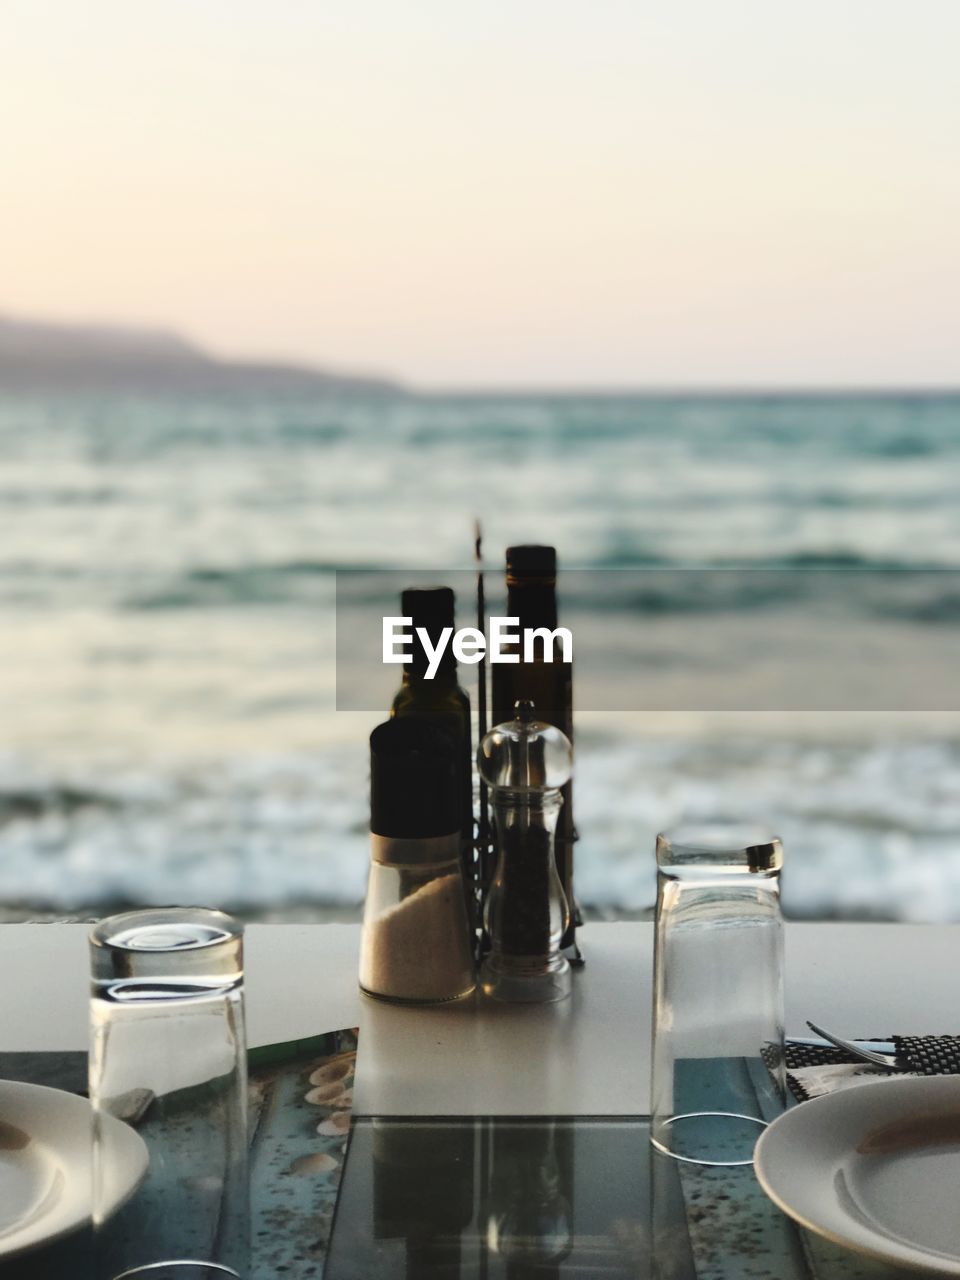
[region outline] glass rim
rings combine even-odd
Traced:
[[[782,867],[783,848],[781,839],[767,826],[759,824],[718,821],[682,824],[673,830],[659,832],[656,838],[656,855],[658,865],[668,867],[684,861],[705,865],[743,866],[751,870],[773,870]]]
[[[141,1277],[156,1277],[156,1280],[168,1280],[172,1277],[183,1277],[183,1280],[203,1280],[203,1276],[214,1277],[226,1277],[240,1280],[239,1274],[235,1269],[224,1264],[188,1259],[170,1259],[172,1260],[142,1264],[124,1271],[116,1276],[116,1280],[137,1280]]]
[[[192,988],[215,990],[238,985],[243,975],[243,923],[216,909],[192,907],[149,907],[106,917],[93,926],[88,936],[92,979],[96,987],[128,982],[138,985],[139,998],[147,999],[147,991],[143,984],[157,983],[156,998],[171,998],[174,993],[172,985],[183,984],[184,992]]]
[[[244,923],[218,909],[199,907],[146,907],[104,917],[91,928],[89,938],[91,945],[110,950],[141,955],[178,953],[218,947],[227,942],[243,938]],[[165,945],[131,945],[123,939],[137,930],[160,929],[171,926],[190,927],[209,930],[208,936],[199,935],[190,940],[185,939]]]

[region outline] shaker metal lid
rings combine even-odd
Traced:
[[[455,739],[427,719],[406,716],[392,719],[376,727],[370,735],[371,765],[371,833],[387,837],[430,837],[444,835],[459,830],[459,771]]]

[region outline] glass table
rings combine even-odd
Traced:
[[[324,1277],[330,1280],[645,1280],[884,1280],[907,1273],[859,1257],[795,1227],[762,1193],[750,1168],[709,1168],[681,1164],[651,1149],[647,1118],[575,1117],[484,1117],[427,1119],[360,1117],[354,1121]]]

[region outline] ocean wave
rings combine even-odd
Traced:
[[[909,920],[960,921],[960,744],[947,741],[796,742],[736,735],[710,740],[639,740],[584,735],[578,750],[575,802],[581,837],[577,859],[577,894],[588,907],[637,911],[651,908],[655,897],[654,835],[681,821],[758,818],[775,824],[785,843],[784,903],[793,917],[847,916]],[[363,898],[368,864],[366,741],[361,733],[355,742],[319,751],[113,771],[107,788],[97,773],[64,777],[10,760],[0,763],[4,795],[15,798],[0,831],[0,900],[48,910],[125,902],[210,901],[236,910],[299,907],[313,903],[356,908]]]
[[[0,506],[24,508],[99,506],[123,500],[127,496],[122,486],[112,486],[96,485],[89,487],[78,486],[74,487],[57,486],[46,488],[32,484],[21,488],[0,487]]]
[[[855,619],[866,642],[909,641],[898,653],[947,652],[960,610],[960,586],[947,570],[960,565],[954,478],[960,458],[960,398],[944,396],[771,396],[413,396],[390,403],[290,399],[0,398],[3,534],[0,550],[0,653],[12,695],[7,723],[43,762],[55,750],[82,752],[74,770],[39,764],[37,776],[0,765],[0,897],[51,903],[200,899],[238,903],[359,902],[366,873],[366,744],[247,762],[178,763],[178,752],[290,751],[341,731],[333,710],[334,569],[363,568],[347,597],[368,606],[384,599],[376,570],[392,570],[391,612],[400,588],[470,563],[472,515],[484,517],[490,610],[502,595],[502,548],[519,540],[554,542],[564,569],[559,586],[562,615],[607,662],[609,687],[618,688],[617,664],[649,618],[645,662],[667,669],[662,685],[687,686],[694,661],[677,636],[729,634],[724,611],[791,628],[802,611],[815,627],[821,607]],[[578,865],[585,899],[647,909],[654,898],[650,848],[655,827],[687,811],[744,813],[759,805],[782,819],[788,844],[787,907],[797,915],[863,913],[960,919],[957,757],[916,743],[818,749],[728,740],[702,748],[676,742],[591,744],[580,736],[577,813],[584,837]],[[463,621],[474,593],[470,573],[454,581]],[[149,749],[167,763],[135,761]]]
[[[942,443],[919,435],[909,435],[903,434],[873,441],[866,441],[861,451],[867,454],[898,459],[924,457],[941,452]]]
[[[122,802],[100,790],[64,783],[52,783],[48,785],[0,787],[0,828],[6,823],[21,819],[38,820],[50,815],[72,816],[79,812],[93,810],[114,811],[122,807]]]
[[[653,551],[644,543],[624,542],[597,556],[589,568],[604,569],[649,569],[664,568],[689,572],[738,571],[757,573],[797,570],[847,571],[856,570],[868,573],[936,573],[953,570],[960,572],[960,564],[932,559],[927,550],[919,549],[915,558],[908,555],[895,556],[882,552],[839,546],[834,549],[799,548],[774,555],[715,556],[696,561],[677,556],[672,557]]]
[[[875,613],[881,617],[920,624],[952,626],[960,622],[960,589],[953,587],[942,591],[928,591],[920,594],[913,592],[907,600],[886,600],[875,608]]]
[[[664,563],[630,569],[575,570],[561,575],[559,588],[566,616],[583,618],[593,614],[645,616],[755,612],[770,609],[841,614],[852,619],[880,618],[934,625],[955,623],[960,615],[960,570],[916,568],[852,555],[845,558],[798,554],[789,560],[683,568]]]
[[[888,618],[928,625],[953,625],[960,615],[960,570],[937,568],[851,552],[801,552],[778,558],[685,565],[662,556],[630,565],[617,554],[591,568],[569,568],[560,574],[558,589],[566,617],[609,614],[637,617],[758,611],[773,608],[827,609],[854,617]],[[394,568],[386,564],[346,566],[322,560],[306,559],[234,566],[202,565],[120,591],[119,608],[136,612],[275,605],[381,609],[389,613],[404,586],[428,580],[450,584],[467,608],[475,593],[475,576],[470,568]],[[486,574],[490,608],[497,608],[502,589],[499,573],[491,570]]]
[[[234,567],[200,566],[189,569],[171,580],[159,583],[149,589],[129,593],[120,600],[120,607],[131,611],[177,610],[213,607],[297,603],[329,604],[331,595],[327,585],[333,581],[338,566],[322,561],[301,560],[276,563],[254,563]]]
[[[267,757],[228,764],[212,761],[203,768],[115,772],[106,796],[93,779],[64,781],[38,775],[25,787],[22,775],[31,771],[17,762],[6,762],[5,770],[19,776],[4,793],[18,799],[1,828],[0,900],[68,911],[75,904],[188,901],[214,902],[237,909],[309,902],[356,904],[362,900],[366,880],[365,749],[319,757],[282,758]],[[75,795],[77,803],[64,804],[64,795]]]

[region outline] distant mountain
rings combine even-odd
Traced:
[[[211,391],[296,392],[327,391],[385,395],[402,393],[403,387],[387,378],[352,376],[293,364],[253,361],[226,361],[215,358],[179,334],[163,330],[93,325],[68,325],[0,318],[0,390],[103,390],[197,392]]]

